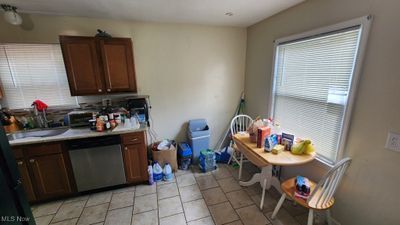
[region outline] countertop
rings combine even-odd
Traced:
[[[70,128],[65,132],[59,135],[47,137],[30,137],[13,140],[9,142],[11,146],[15,146],[33,144],[44,143],[49,142],[62,141],[76,139],[89,138],[94,137],[114,135],[129,133],[136,132],[147,131],[147,126],[142,124],[139,128],[125,127],[120,125],[113,129],[113,130],[102,132],[91,131],[89,128]]]

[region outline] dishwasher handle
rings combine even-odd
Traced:
[[[66,141],[66,145],[69,150],[73,150],[80,149],[90,148],[102,146],[116,145],[120,145],[121,143],[121,139],[119,135],[115,135],[111,136],[105,136],[90,138],[79,139]]]

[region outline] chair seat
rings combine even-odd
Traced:
[[[323,205],[321,204],[316,205],[318,198],[318,191],[315,195],[311,201],[307,203],[307,200],[297,197],[294,196],[295,190],[295,182],[296,176],[292,178],[287,180],[282,183],[281,184],[281,188],[283,192],[296,202],[304,207],[309,208],[320,210],[328,209],[329,208],[334,204],[334,198],[333,198],[327,203]],[[316,183],[310,180],[309,179],[311,192],[312,193],[316,186]]]

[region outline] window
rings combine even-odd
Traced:
[[[361,61],[360,52],[366,40],[367,27],[363,24],[369,23],[370,17],[364,17],[352,21],[289,38],[281,39],[276,41],[273,86],[272,90],[271,115],[275,120],[279,122],[283,130],[299,137],[309,138],[313,141],[319,158],[332,164],[336,161],[343,146],[351,109],[352,100],[359,69],[358,65]]]
[[[0,78],[5,98],[2,101],[2,105],[12,109],[23,108],[29,108],[34,100],[39,99],[51,106],[76,105],[77,101],[75,97],[71,97],[61,51],[59,44],[0,44]]]

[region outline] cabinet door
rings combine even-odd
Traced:
[[[132,43],[130,38],[111,38],[109,39],[98,39],[99,47],[101,54],[103,69],[105,75],[106,91],[111,93],[120,92],[136,92],[136,82],[134,64]]]
[[[17,164],[18,168],[21,178],[22,185],[24,189],[28,199],[30,202],[36,200],[36,197],[34,192],[33,187],[28,170],[28,168],[24,161],[22,160],[17,160]]]
[[[128,183],[132,183],[145,181],[148,177],[147,172],[147,158],[145,145],[141,144],[136,144],[134,145],[125,145],[123,153],[124,161],[126,178]]]
[[[36,187],[37,193],[40,200],[61,196],[71,193],[71,187],[68,176],[67,170],[65,165],[64,158],[62,154],[53,154],[51,155],[37,156],[29,159],[29,163],[33,174],[33,181]]]
[[[100,62],[100,58],[97,52],[97,47],[95,37],[82,37],[60,36],[60,42],[61,46],[68,79],[71,93],[71,96],[97,94],[101,94],[105,92],[104,87],[104,77]]]

